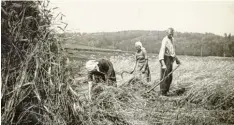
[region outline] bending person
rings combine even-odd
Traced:
[[[106,83],[109,85],[117,87],[116,78],[115,70],[114,69],[113,64],[108,60],[104,59],[100,59],[98,60],[90,60],[86,62],[86,68],[88,71],[88,76],[89,92],[89,97],[91,100],[91,89],[93,85],[101,82]]]

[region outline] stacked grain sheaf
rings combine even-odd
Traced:
[[[52,9],[48,9],[48,1],[2,1],[1,15],[2,14],[1,20],[2,42],[1,47],[2,51],[1,73],[2,83],[1,98],[2,114],[1,118],[3,124],[66,124],[75,120],[77,124],[81,121],[80,116],[73,111],[73,104],[79,104],[78,100],[72,92],[70,86],[72,79],[68,78],[69,72],[66,63],[62,48],[60,45],[60,40],[56,35],[54,31],[51,27],[53,23],[51,23],[54,18],[52,14]],[[57,14],[57,18],[61,16]],[[76,116],[76,119],[72,118]]]

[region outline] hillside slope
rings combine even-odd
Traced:
[[[63,37],[70,38],[66,40],[65,39],[64,43],[69,44],[81,44],[94,47],[110,49],[119,49],[127,51],[135,51],[134,44],[136,41],[140,40],[143,44],[147,51],[153,53],[158,53],[161,45],[161,41],[166,34],[165,31],[150,31],[134,30],[129,31],[111,32],[87,33],[67,33],[60,35]],[[183,55],[204,56],[234,56],[234,37],[230,34],[225,36],[225,37],[217,35],[210,33],[203,34],[199,33],[186,33],[176,32],[175,37],[176,43],[175,41],[176,49],[177,54]]]

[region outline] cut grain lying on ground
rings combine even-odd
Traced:
[[[173,97],[167,100],[172,100],[176,103],[180,103],[185,105],[182,105],[183,111],[184,109],[188,110],[182,113],[187,114],[187,115],[191,117],[193,116],[188,114],[194,112],[192,111],[197,109],[195,107],[201,108],[200,112],[205,114],[206,120],[201,117],[196,120],[195,118],[193,123],[203,123],[202,121],[198,121],[203,119],[205,123],[211,121],[213,121],[209,124],[220,124],[222,123],[233,124],[233,106],[234,100],[233,101],[234,94],[233,96],[234,67],[233,62],[234,62],[233,58],[226,59],[220,57],[218,61],[216,58],[204,57],[206,58],[181,56],[183,63],[179,69],[178,69],[174,75],[174,82],[172,85],[172,91],[178,88],[186,88],[186,93],[181,96]],[[156,59],[150,59],[149,64],[151,69],[160,69]],[[152,78],[155,78],[159,80],[159,71],[152,70]],[[163,107],[159,105],[157,109],[163,110],[163,108],[168,102],[158,101],[163,104]],[[164,111],[174,109],[171,107],[165,107]],[[177,116],[177,119],[173,119],[177,121],[183,120]],[[187,105],[196,105],[190,109]],[[152,98],[152,100],[157,100],[157,96]],[[118,72],[118,63],[115,66]],[[180,110],[181,105],[175,109]],[[129,65],[129,67],[131,63],[127,63],[124,65]],[[114,62],[119,62],[117,60],[113,59]],[[173,120],[169,118],[171,123]],[[175,110],[172,114],[177,112]],[[219,117],[223,115],[225,117]],[[206,119],[211,118],[207,121]],[[217,120],[212,120],[214,118]],[[158,102],[153,103],[157,104]],[[204,110],[204,112],[201,111]]]
[[[234,66],[232,65],[234,61],[232,58],[224,58],[220,57],[217,61],[217,58],[205,57],[201,58],[197,57],[180,56],[183,64],[174,72],[174,80],[170,92],[172,96],[170,97],[164,97],[158,96],[159,88],[158,86],[153,91],[148,94],[144,94],[152,85],[152,83],[143,83],[140,81],[135,81],[134,83],[126,85],[126,81],[130,80],[131,75],[126,74],[122,80],[119,72],[124,71],[131,71],[131,65],[134,61],[134,56],[132,55],[114,56],[109,57],[113,64],[117,73],[118,84],[119,88],[124,90],[131,94],[134,101],[128,104],[126,109],[124,109],[125,119],[131,123],[129,124],[179,124],[177,125],[184,124],[233,124],[233,102],[234,104],[233,85]],[[149,62],[150,69],[157,69],[155,70],[151,70],[153,81],[159,81],[159,73],[157,70],[160,66],[155,57],[150,57]],[[175,92],[181,88],[185,88],[186,92],[178,96]],[[74,60],[75,62],[80,60]],[[215,67],[210,65],[216,65]],[[96,58],[98,58],[97,54]],[[78,82],[82,82],[82,80]]]
[[[197,57],[181,56],[182,64],[174,73],[174,81],[170,90],[171,96],[167,97],[158,96],[159,88],[157,87],[149,93],[145,93],[154,83],[145,83],[140,80],[135,80],[130,83],[126,82],[133,76],[126,74],[123,80],[120,75],[121,71],[131,71],[134,60],[133,54],[128,53],[90,52],[80,52],[72,51],[68,55],[60,44],[64,39],[51,29],[52,21],[56,17],[51,14],[52,9],[48,8],[47,1],[19,1],[2,1],[2,24],[2,41],[1,76],[2,80],[1,99],[1,114],[2,124],[18,124],[29,125],[33,124],[68,125],[82,125],[117,124],[142,125],[161,124],[165,125],[198,124],[220,124],[227,125],[234,124],[234,69],[234,58],[208,57]],[[118,88],[111,87],[101,83],[96,86],[93,90],[93,101],[87,100],[87,87],[86,72],[84,68],[84,60],[89,59],[96,59],[101,57],[108,58],[113,64],[117,74],[117,80]],[[149,66],[151,70],[152,77],[152,81],[159,81],[159,64],[155,55],[149,56]],[[180,95],[174,94],[180,88],[185,88],[185,93],[181,93]]]

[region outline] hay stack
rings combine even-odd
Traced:
[[[75,93],[70,86],[72,80],[69,76],[69,71],[65,64],[66,60],[62,48],[60,44],[61,40],[51,28],[51,23],[54,18],[52,14],[52,9],[48,9],[48,1],[2,1],[2,6],[1,11],[2,15],[1,19],[2,19],[1,25],[2,29],[2,49],[1,77],[2,79],[1,102],[2,123],[13,124],[81,124],[82,115],[79,110],[75,111],[73,106],[82,108]]]

